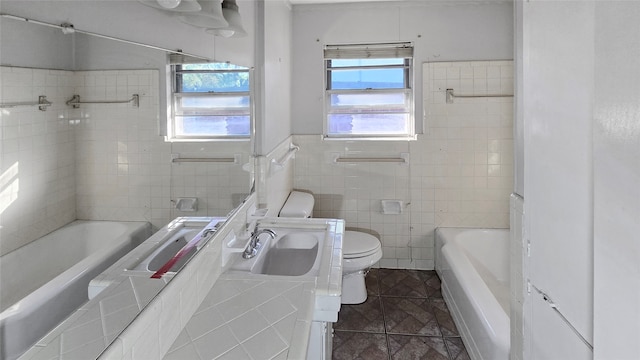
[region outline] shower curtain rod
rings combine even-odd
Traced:
[[[1,17],[27,22],[59,29],[65,34],[79,33],[120,42],[166,52],[194,57],[199,59],[210,60],[205,57],[188,53],[185,53],[180,50],[174,50],[152,45],[146,44],[124,39],[83,30],[77,29],[71,23],[63,23],[59,25],[36,20],[4,13],[0,13]]]

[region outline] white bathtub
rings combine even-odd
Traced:
[[[508,360],[510,348],[509,291],[510,268],[509,261],[509,229],[482,229],[438,228],[436,232],[436,269],[442,281],[442,293],[461,335],[468,352],[472,360]]]
[[[151,235],[151,225],[146,222],[75,221],[39,239],[1,257],[0,264],[0,359],[15,359],[35,343],[88,299],[87,289],[89,282],[121,257],[141,243]]]

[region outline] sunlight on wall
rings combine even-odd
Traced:
[[[12,203],[16,201],[18,197],[19,187],[19,180],[18,176],[19,172],[19,164],[20,163],[16,162],[0,175],[0,214],[2,214]],[[0,223],[0,229],[2,226]]]

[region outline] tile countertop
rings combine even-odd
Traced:
[[[150,254],[164,238],[186,227],[201,228],[215,220],[219,222],[224,221],[224,217],[179,217],[158,231],[136,248],[120,259],[90,282],[88,291],[91,299],[84,304],[19,357],[19,360],[38,360],[95,359],[102,353],[151,301],[160,292],[175,273],[169,273],[159,281],[155,279],[149,279],[150,272],[127,270]]]
[[[260,220],[261,227],[291,227],[326,228],[327,236],[322,251],[323,262],[316,276],[270,276],[245,273],[232,273],[222,274],[166,354],[163,360],[202,359],[231,359],[235,360],[250,359],[306,359],[312,320],[336,322],[340,304],[342,273],[342,239],[345,223],[341,220],[313,219],[298,220],[288,219]]]

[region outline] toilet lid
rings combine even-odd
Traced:
[[[377,251],[381,246],[380,241],[372,235],[366,233],[355,231],[345,231],[343,239],[343,258],[350,258],[366,256]]]

